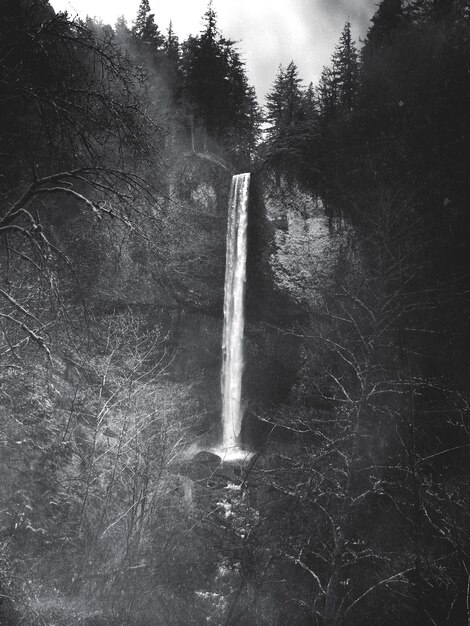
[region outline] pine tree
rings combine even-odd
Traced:
[[[305,114],[304,101],[304,96],[301,86],[301,80],[298,75],[298,69],[292,60],[286,69],[280,66],[272,90],[267,96],[267,112],[266,119],[270,126],[270,134],[272,135],[285,133],[287,129],[303,119]]]
[[[305,91],[303,101],[304,99],[304,105],[305,115],[308,120],[316,120],[318,116],[318,104],[317,95],[313,83],[310,83],[308,87]]]
[[[331,67],[324,67],[321,76],[317,91],[320,111],[324,119],[330,119],[342,113],[352,113],[359,88],[359,66],[357,49],[351,34],[351,24],[347,20],[332,58]]]
[[[249,85],[245,69],[245,65],[238,52],[234,47],[233,42],[224,40],[224,54],[228,68],[226,80],[228,91],[228,97],[225,108],[226,115],[231,127],[231,138],[234,144],[244,151],[250,153],[255,147],[258,135],[259,126],[261,122],[261,116],[257,102],[254,88]]]
[[[148,16],[151,11],[150,7],[149,0],[141,0],[138,10],[137,16],[132,29],[132,33],[136,36],[141,36],[145,29],[147,21]]]
[[[332,118],[337,114],[339,107],[338,87],[337,78],[330,67],[324,67],[322,71],[317,91],[319,108],[322,118],[325,120]]]
[[[212,5],[212,0],[210,0],[205,14],[204,15],[204,19],[205,27],[201,34],[203,39],[205,39],[210,42],[214,41],[219,34],[217,26],[217,15]]]
[[[304,181],[311,177],[314,159],[312,148],[317,131],[317,110],[314,91],[312,85],[307,89],[303,89],[295,63],[291,62],[286,69],[280,67],[271,91],[267,97],[267,113],[265,118],[269,125],[266,146],[267,150],[266,159],[273,168],[277,175],[285,175],[290,180]]]
[[[167,31],[167,35],[166,39],[164,43],[164,49],[168,59],[177,64],[179,60],[179,42],[178,38],[173,29],[172,21],[170,21]]]
[[[388,45],[392,42],[393,34],[403,21],[403,13],[402,0],[382,0],[375,14],[372,18],[372,25],[368,31],[364,46],[362,53],[364,57],[372,55],[382,47]]]
[[[223,107],[228,98],[227,88],[224,78],[227,69],[224,64],[222,47],[216,24],[216,15],[210,4],[205,14],[205,27],[199,36],[188,38],[183,47],[183,69],[186,95],[197,122],[209,135],[216,137],[221,126],[221,118],[224,112]]]
[[[131,32],[134,37],[139,44],[144,44],[150,47],[150,52],[155,55],[159,51],[160,51],[164,43],[164,38],[155,22],[155,17],[150,8],[149,0],[141,0],[135,22]]]
[[[131,33],[124,15],[120,15],[117,19],[114,27],[115,35],[117,39],[121,44],[125,44],[129,40]]]
[[[358,56],[355,43],[352,38],[351,31],[351,25],[348,20],[344,27],[338,44],[332,59],[332,65],[334,78],[336,82],[339,108],[344,112],[350,113],[352,111],[357,94],[359,83],[359,71]]]
[[[231,149],[246,151],[252,145],[257,132],[258,116],[254,94],[247,81],[244,64],[235,48],[235,42],[225,39],[220,35],[217,25],[217,17],[210,2],[204,17],[204,27],[198,37],[191,37],[183,44],[182,65],[184,80],[185,98],[196,128],[202,136],[205,150],[207,146],[207,138],[211,139],[214,145],[225,145]]]
[[[164,88],[167,90],[170,102],[175,105],[180,101],[181,91],[181,86],[180,48],[178,38],[174,31],[172,22],[170,21],[163,46],[163,50],[160,54],[158,67],[159,73],[164,79]],[[162,92],[163,86],[160,86]]]

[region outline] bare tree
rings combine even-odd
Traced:
[[[44,296],[39,286],[48,287],[49,295],[57,296],[57,277],[54,269],[60,255],[51,232],[51,220],[59,215],[64,219],[72,212],[90,213],[98,221],[107,218],[120,221],[130,229],[137,229],[152,213],[144,207],[158,205],[156,167],[149,177],[150,164],[158,161],[159,129],[154,115],[145,100],[144,78],[126,55],[114,45],[112,31],[93,29],[81,22],[69,20],[66,14],[56,14],[40,0],[32,0],[2,7],[1,75],[2,85],[0,136],[2,141],[3,176],[0,185],[0,212],[1,260],[4,278],[0,296],[2,301],[1,322],[7,342],[2,349],[10,352],[20,345],[31,341],[47,350],[45,337],[50,320],[44,319]],[[27,274],[30,278],[29,285],[24,284]]]
[[[272,454],[258,477],[275,502],[262,516],[264,537],[269,527],[273,541],[263,548],[274,557],[263,577],[273,582],[284,567],[291,574],[293,598],[278,599],[278,611],[282,616],[293,604],[306,623],[332,625],[359,623],[376,602],[392,616],[396,598],[401,598],[400,612],[424,623],[448,623],[466,616],[467,544],[462,535],[467,523],[467,494],[458,472],[467,465],[463,458],[468,451],[468,418],[463,397],[450,385],[429,375],[428,343],[422,337],[435,337],[441,291],[425,280],[426,253],[434,244],[413,209],[413,194],[405,189],[383,194],[362,213],[360,254],[344,248],[332,280],[324,283],[323,295],[312,312],[312,322],[296,332],[304,337],[304,350],[298,383],[287,406],[259,417],[272,428],[272,446],[280,446],[281,454]],[[275,444],[281,434],[288,444]]]

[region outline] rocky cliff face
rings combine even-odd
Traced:
[[[247,323],[245,333],[246,362],[244,380],[245,399],[248,408],[245,426],[247,439],[262,439],[264,433],[255,415],[287,400],[300,368],[300,350],[303,325],[313,312],[321,308],[323,296],[337,271],[342,251],[347,245],[352,233],[351,228],[340,219],[326,217],[321,199],[305,192],[298,186],[262,172],[252,177],[246,307],[247,311]]]
[[[181,157],[175,164],[168,178],[167,193],[161,195],[159,205],[154,207],[154,219],[149,221],[143,237],[134,235],[118,225],[105,231],[97,231],[92,223],[76,217],[54,224],[57,244],[76,260],[86,298],[93,308],[103,314],[132,309],[147,317],[149,326],[158,328],[171,359],[167,374],[190,385],[206,417],[197,429],[217,430],[220,413],[220,373],[227,210],[231,173],[218,162],[194,154]],[[302,322],[321,301],[322,293],[335,270],[337,257],[348,233],[344,224],[334,224],[325,216],[321,200],[303,192],[300,188],[266,174],[254,173],[250,193],[246,305],[244,394],[246,406],[245,439],[258,439],[258,428],[252,420],[261,406],[272,406],[285,401],[295,381],[299,365],[299,332]],[[88,242],[88,254],[74,248],[76,240]]]

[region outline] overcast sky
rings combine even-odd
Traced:
[[[218,25],[224,36],[240,42],[239,47],[246,62],[250,82],[255,86],[259,101],[262,103],[273,82],[279,65],[286,65],[292,60],[297,64],[302,79],[307,83],[317,83],[323,66],[328,64],[346,19],[351,22],[354,36],[357,41],[366,34],[371,16],[375,13],[377,0],[214,0],[213,4],[218,16]],[[196,34],[201,30],[202,18],[208,5],[208,0],[150,0],[151,9],[155,14],[155,19],[161,30],[165,32],[170,19],[181,41],[189,34]],[[140,0],[49,0],[56,10],[67,10],[72,17],[76,15],[83,17],[87,15],[100,18],[106,23],[114,25],[118,16],[124,15],[130,26],[135,18]]]

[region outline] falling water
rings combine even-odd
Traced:
[[[247,248],[247,214],[250,173],[235,175],[232,180],[228,214],[225,284],[224,309],[222,383],[222,424],[223,428],[222,447],[228,456],[244,456],[240,446],[240,436],[242,419],[241,400],[241,391],[243,363],[244,301]]]

